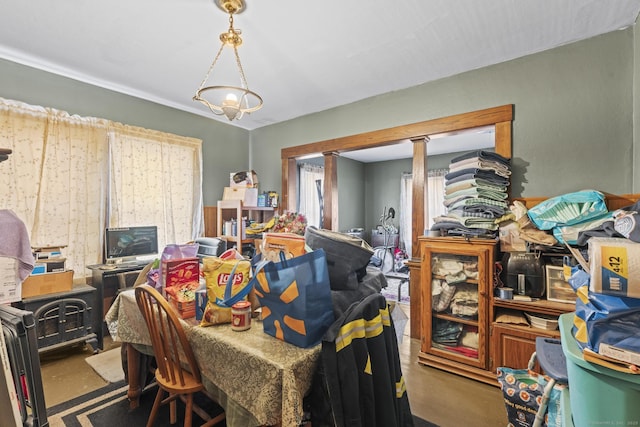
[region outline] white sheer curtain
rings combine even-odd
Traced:
[[[400,245],[410,257],[412,253],[412,187],[412,173],[403,173],[401,178],[400,201],[401,208],[400,215]],[[428,170],[427,179],[428,207],[428,212],[426,212],[427,228],[430,228],[433,223],[433,218],[446,213],[444,205],[444,176],[448,173],[447,169]],[[418,230],[421,235],[423,230]]]
[[[429,170],[427,174],[427,187],[428,209],[426,217],[427,228],[430,228],[434,223],[434,218],[446,214],[446,209],[444,205],[445,185],[445,181],[444,176],[448,173],[448,169],[436,169],[432,170]]]
[[[86,275],[86,265],[101,263],[105,225],[117,226],[151,224],[159,226],[159,244],[187,242],[201,235],[203,229],[201,140],[119,124],[98,118],[72,116],[65,112],[0,98],[0,147],[13,150],[8,160],[0,163],[0,209],[10,209],[25,223],[32,247],[62,246],[67,268],[74,270],[76,277]]]
[[[13,151],[8,161],[3,162],[0,173],[0,192],[1,208],[13,210],[26,224],[32,247],[64,246],[63,252],[67,259],[66,266],[74,271],[84,273],[87,265],[94,263],[99,259],[101,251],[97,236],[102,234],[104,222],[106,185],[107,121],[94,118],[83,118],[52,109],[32,106],[22,103],[0,99],[0,147],[8,148]]]
[[[313,225],[322,229],[322,218],[320,213],[321,205],[321,198],[318,193],[318,184],[322,195],[323,191],[324,175],[324,167],[320,165],[308,164],[300,164],[299,171],[300,188],[299,201],[299,212],[306,216],[308,225]]]
[[[405,250],[406,254],[410,257],[412,256],[412,180],[412,173],[403,173],[401,178],[400,201],[399,237],[400,243],[400,247]]]
[[[158,227],[158,242],[160,250],[168,243],[183,243],[201,236],[204,229],[203,217],[201,140],[120,124],[114,124],[109,133],[110,176],[109,191],[108,225],[112,227],[138,225],[154,225]]]

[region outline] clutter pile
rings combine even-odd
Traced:
[[[569,402],[563,411],[572,414],[573,424],[559,423],[558,417],[552,422],[547,418],[547,425],[580,425],[604,423],[626,424],[636,422],[640,413],[635,405],[625,404],[639,399],[640,346],[640,202],[612,211],[608,210],[604,194],[595,190],[584,190],[547,199],[528,210],[523,204],[515,201],[511,207],[512,219],[500,225],[500,248],[508,254],[501,281],[513,289],[513,293],[543,298],[544,289],[539,286],[544,276],[540,264],[546,267],[546,299],[561,295],[551,293],[553,283],[565,281],[574,292],[573,299],[564,302],[575,304],[557,321],[550,322],[555,330],[560,325],[563,351],[566,360]],[[510,275],[525,277],[522,290],[516,282],[510,283]],[[514,371],[529,381],[534,377],[530,371],[520,369]],[[499,368],[499,373],[508,373],[508,368]],[[508,412],[512,402],[505,397]]]
[[[463,154],[454,158],[450,163],[449,172],[445,177],[445,191],[444,204],[447,209],[447,214],[435,218],[431,230],[438,231],[443,235],[473,237],[497,237],[499,219],[508,212],[507,189],[510,184],[511,169],[510,160],[496,153],[480,150]]]

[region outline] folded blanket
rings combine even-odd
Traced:
[[[480,228],[493,231],[497,230],[498,226],[493,219],[470,217],[461,217],[454,214],[448,214],[434,218],[434,223],[446,222],[449,223],[456,223],[465,227],[472,228]]]
[[[510,165],[510,159],[504,157],[496,153],[483,150],[477,150],[475,151],[471,151],[457,156],[451,160],[452,163],[462,161],[467,159],[476,157],[485,160],[489,160],[498,162],[508,166]]]
[[[466,189],[471,188],[478,188],[491,191],[506,192],[507,187],[503,185],[497,185],[485,180],[476,178],[449,184],[445,184],[445,193],[453,193],[457,191]]]
[[[465,161],[455,163],[451,163],[449,169],[452,172],[472,168],[476,168],[484,170],[489,170],[494,171],[497,175],[505,177],[509,177],[511,174],[511,169],[497,162],[480,160],[481,159],[473,158]]]
[[[505,192],[500,192],[488,190],[477,188],[470,188],[468,189],[460,190],[450,194],[445,194],[444,199],[445,199],[444,204],[446,206],[457,201],[469,196],[486,198],[501,201],[508,199],[508,194]]]
[[[505,177],[498,175],[493,170],[485,170],[477,168],[469,168],[460,170],[451,171],[445,175],[445,184],[450,184],[469,179],[479,178],[490,182],[496,185],[503,185],[508,186],[510,182],[509,177]]]

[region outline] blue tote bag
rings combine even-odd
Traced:
[[[319,249],[288,260],[281,256],[281,261],[277,263],[271,262],[262,263],[256,268],[254,288],[262,309],[262,317],[264,332],[274,337],[302,348],[307,348],[319,344],[325,332],[334,321],[329,278],[325,250]]]
[[[568,281],[576,292],[576,305],[572,332],[580,348],[587,348],[595,352],[599,352],[600,344],[605,344],[629,351],[640,352],[640,299],[601,294],[589,291],[590,275],[581,268],[577,266],[572,268],[572,274]]]

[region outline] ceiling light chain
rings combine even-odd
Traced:
[[[250,90],[244,72],[237,49],[242,44],[241,31],[234,28],[234,21],[233,14],[241,10],[244,6],[241,0],[219,0],[219,6],[229,13],[229,28],[226,33],[220,34],[221,46],[198,89],[193,99],[204,104],[216,115],[225,115],[229,120],[240,119],[244,114],[256,111],[262,107],[263,102],[261,97],[256,93]],[[241,82],[241,87],[216,85],[212,86],[205,86],[218,60],[226,46],[232,46]],[[213,100],[206,100],[203,95],[206,91]]]

